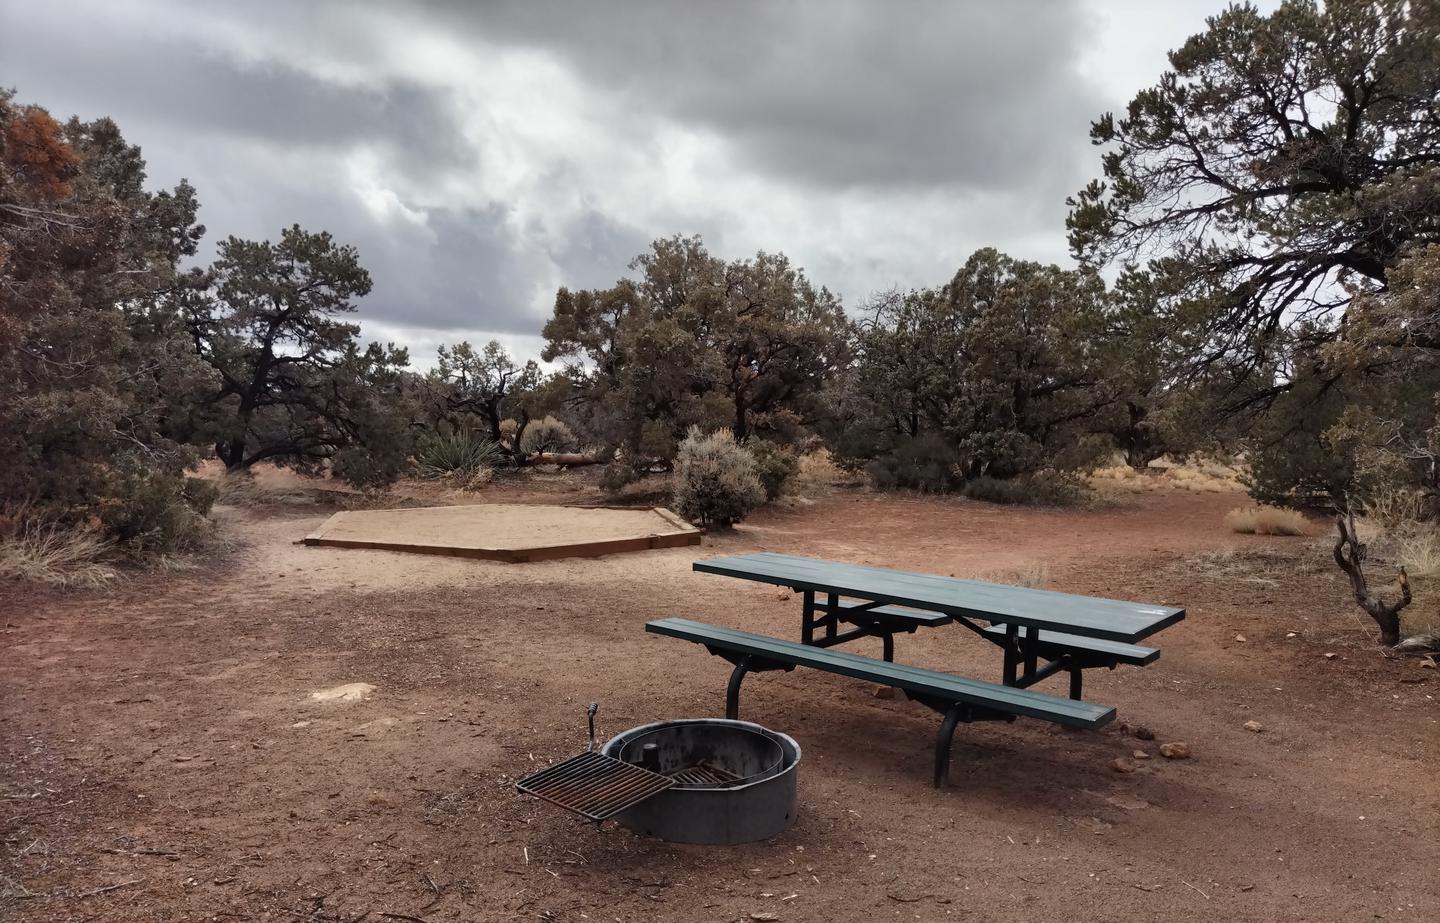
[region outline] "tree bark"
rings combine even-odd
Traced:
[[[1361,608],[1369,614],[1379,627],[1383,645],[1393,647],[1400,642],[1400,626],[1399,613],[1413,600],[1407,573],[1403,567],[1399,568],[1398,581],[1401,596],[1393,602],[1387,602],[1370,591],[1363,567],[1367,551],[1367,545],[1359,541],[1356,533],[1353,514],[1347,511],[1336,517],[1338,536],[1333,552],[1337,564],[1349,577],[1354,597]]]

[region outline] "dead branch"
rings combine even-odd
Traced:
[[[602,453],[570,453],[541,452],[532,454],[526,458],[526,465],[553,465],[571,467],[588,465],[603,464],[610,460]]]
[[[1371,592],[1364,572],[1367,544],[1359,541],[1356,531],[1353,512],[1347,511],[1336,517],[1338,536],[1333,549],[1334,558],[1337,564],[1348,576],[1356,603],[1378,624],[1382,645],[1393,647],[1400,642],[1400,628],[1399,613],[1413,600],[1407,573],[1403,567],[1398,569],[1399,599],[1389,602]]]

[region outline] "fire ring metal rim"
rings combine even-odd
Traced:
[[[747,788],[764,783],[800,764],[803,751],[796,740],[788,734],[768,728],[757,723],[735,719],[715,718],[679,718],[662,720],[630,728],[615,735],[599,748],[600,753],[614,757],[616,752],[631,739],[654,730],[681,725],[703,725],[728,727],[746,730],[777,742],[784,748],[793,749],[793,759],[784,759],[767,770],[740,781],[722,786],[674,784],[670,791],[702,791],[707,790],[742,791]]]

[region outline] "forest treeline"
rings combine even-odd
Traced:
[[[1256,497],[1270,503],[1347,505],[1397,490],[1434,504],[1440,488],[1440,14],[1431,2],[1287,2],[1271,15],[1232,6],[1170,56],[1171,68],[1120,112],[1093,123],[1099,176],[1068,200],[1069,269],[981,249],[932,287],[876,293],[848,306],[778,251],[727,260],[693,236],[658,239],[611,288],[557,291],[540,364],[509,355],[498,343],[446,345],[430,371],[413,369],[403,347],[363,342],[353,316],[373,284],[356,250],[328,232],[289,227],[271,241],[221,239],[209,266],[195,262],[202,236],[195,188],[147,189],[143,156],[111,120],[57,122],[43,107],[0,94],[0,504],[98,528],[136,551],[176,546],[213,501],[213,488],[187,475],[207,455],[237,472],[264,461],[378,486],[417,469],[444,470],[459,457],[492,465],[600,463],[611,491],[674,464],[688,432],[727,429],[765,465],[820,445],[880,486],[963,492],[994,499],[1061,497],[1082,473],[1119,455],[1138,468],[1165,454],[1244,453]]]

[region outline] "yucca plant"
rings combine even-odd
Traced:
[[[418,441],[416,455],[417,470],[423,477],[434,478],[456,477],[471,482],[484,479],[492,469],[500,463],[505,453],[499,443],[468,430],[458,430],[453,432],[429,434]]]

